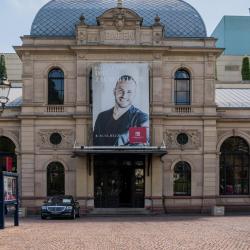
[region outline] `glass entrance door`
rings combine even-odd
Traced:
[[[94,162],[95,200],[95,208],[107,208],[130,207],[144,207],[145,180],[144,173],[144,157],[126,156],[127,157],[121,156],[114,157],[114,156],[108,157],[96,157]]]

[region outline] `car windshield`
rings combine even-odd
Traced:
[[[61,203],[65,204],[73,202],[72,201],[72,199],[67,197],[52,197],[48,199],[48,203]]]

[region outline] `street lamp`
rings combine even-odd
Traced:
[[[8,98],[11,86],[10,82],[5,78],[1,78],[0,81],[0,111],[1,113],[4,109],[6,104],[9,100],[9,98]]]

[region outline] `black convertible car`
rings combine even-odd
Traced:
[[[44,202],[44,203],[41,208],[41,217],[42,219],[46,219],[48,217],[67,217],[73,219],[77,218],[75,217],[80,217],[80,208],[79,203],[75,200],[74,200],[73,196],[67,195],[62,195],[58,196],[55,196],[48,198],[48,200]]]

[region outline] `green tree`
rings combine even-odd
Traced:
[[[1,55],[0,58],[0,79],[5,78],[7,78],[7,74],[5,62],[5,58],[4,55]]]
[[[242,68],[241,72],[242,76],[242,80],[250,80],[250,70],[249,59],[248,57],[244,57],[242,61]]]

